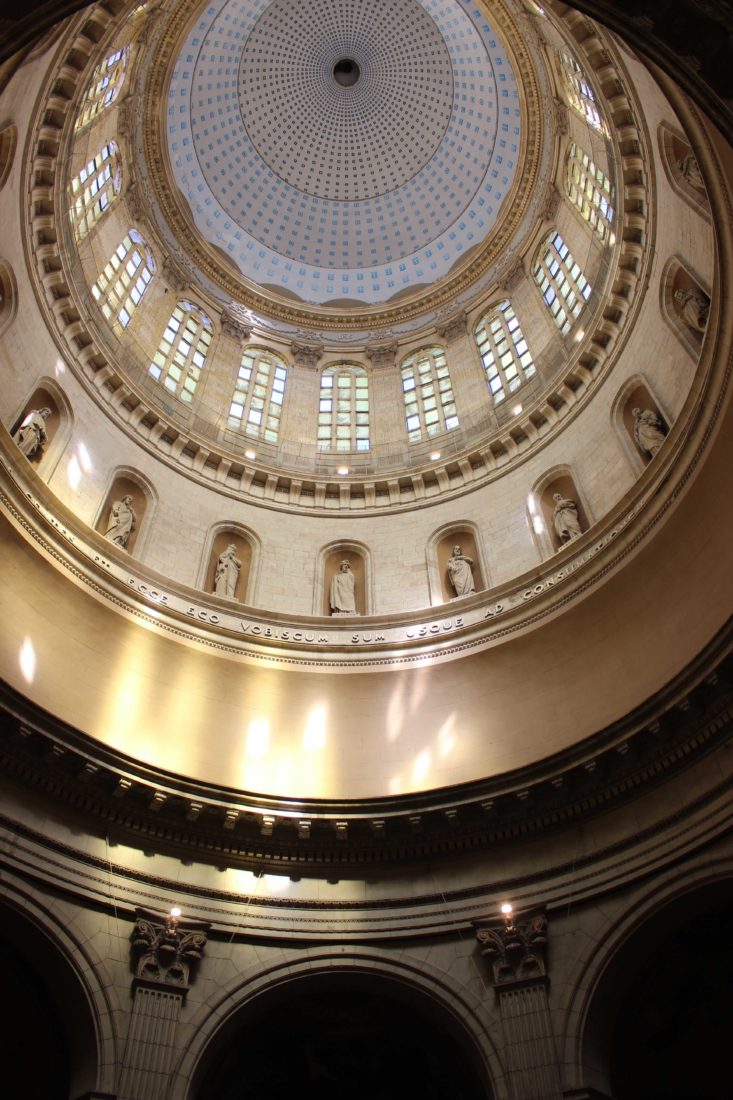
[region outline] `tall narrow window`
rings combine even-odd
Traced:
[[[565,335],[581,312],[584,304],[590,296],[592,288],[559,233],[553,233],[546,241],[538,253],[534,268],[534,276],[548,308],[561,331]]]
[[[569,104],[596,130],[608,138],[609,132],[599,108],[594,91],[579,63],[567,51],[563,50],[559,54],[560,69]]]
[[[115,51],[97,65],[93,72],[81,103],[75,126],[77,132],[96,118],[99,114],[117,99],[124,81],[129,53],[129,46]]]
[[[212,338],[212,325],[205,313],[187,301],[179,301],[173,312],[160,342],[158,350],[149,368],[149,373],[172,393],[185,402],[192,401],[201,373],[205,365]]]
[[[614,243],[615,239],[612,229],[615,213],[612,203],[613,195],[613,188],[609,179],[604,173],[576,143],[572,142],[568,149],[566,164],[566,187],[569,198],[579,209],[583,217],[593,228],[603,242]]]
[[[364,368],[349,364],[341,364],[324,369],[322,373],[319,403],[318,450],[355,451],[366,451],[370,448],[368,377]]]
[[[405,405],[406,426],[410,443],[458,427],[458,418],[445,353],[442,348],[437,346],[420,350],[404,360],[401,366],[402,385]]]
[[[102,146],[101,150],[74,178],[69,186],[70,217],[77,241],[84,238],[108,208],[121,189],[122,175],[122,164],[117,145],[113,140]]]
[[[151,252],[140,234],[131,229],[112,255],[92,289],[92,294],[97,301],[105,316],[111,323],[119,323],[123,328],[127,326],[135,309],[143,296],[155,273],[155,267]]]
[[[507,395],[516,391],[527,380],[535,376],[536,368],[518,320],[509,301],[505,300],[497,308],[479,321],[473,331],[486,373],[487,383],[495,404],[501,403]]]
[[[267,349],[257,347],[244,349],[230,408],[228,423],[230,428],[242,430],[247,434],[277,444],[287,373],[285,362],[278,356]]]

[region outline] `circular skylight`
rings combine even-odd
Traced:
[[[520,141],[520,106],[516,81],[505,49],[477,7],[462,0],[317,0],[303,6],[286,0],[221,0],[206,7],[178,54],[169,89],[167,135],[173,174],[203,237],[227,253],[246,278],[319,305],[349,300],[365,305],[388,301],[398,293],[441,279],[467,250],[483,240],[494,224],[516,173]]]

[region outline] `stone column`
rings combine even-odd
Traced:
[[[546,969],[547,919],[542,912],[516,919],[509,913],[502,922],[475,922],[478,941],[482,948],[482,955],[489,959],[502,1022],[507,1069],[512,1085],[512,1092],[516,1100],[562,1100],[560,1075],[548,999],[549,980]]]
[[[396,365],[398,346],[396,340],[381,344],[371,344],[366,346],[366,354],[372,368],[370,375],[370,431],[373,450],[384,457],[407,456],[407,445],[401,377]]]
[[[459,311],[443,315],[436,323],[437,333],[446,350],[447,359],[460,427],[466,427],[476,420],[476,409],[481,418],[493,417],[493,405],[487,386],[485,374],[473,333],[468,330],[466,312]]]
[[[294,441],[305,445],[306,454],[315,455],[317,442],[318,410],[318,401],[320,389],[320,379],[319,364],[324,352],[323,344],[310,345],[296,341],[291,341],[292,362],[288,374],[280,430],[280,440],[288,441],[291,446],[296,445]]]
[[[119,1100],[157,1100],[166,1094],[176,1046],[176,1034],[180,1011],[206,944],[208,924],[188,922],[184,924],[174,915],[153,914],[136,909],[136,922],[131,937],[131,961],[135,976],[132,985],[133,1003],[118,1092]]]

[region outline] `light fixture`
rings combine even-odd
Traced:
[[[576,334],[575,338],[576,342],[578,342],[582,341],[585,335],[585,331],[584,329],[580,329]]]
[[[252,461],[256,459],[256,452],[250,449],[245,451],[245,456],[248,460]]]
[[[441,456],[441,452],[439,451],[435,451],[430,454],[430,461],[435,461],[439,460]]]
[[[337,471],[340,476],[346,476],[349,472],[349,468],[346,466],[339,466]]]
[[[508,917],[512,914],[513,910],[513,906],[509,903],[505,903],[501,905],[501,911],[504,916]]]
[[[170,909],[170,916],[175,919],[179,919],[182,914],[182,910],[177,906],[175,906]]]
[[[521,403],[514,406],[512,410],[514,416],[518,416],[524,409]]]

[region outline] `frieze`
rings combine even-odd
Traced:
[[[369,623],[351,621],[352,616],[320,620],[316,617],[255,613],[235,600],[211,601],[207,593],[194,594],[190,589],[146,576],[144,568],[126,555],[101,551],[91,530],[88,535],[69,518],[64,522],[46,503],[32,492],[24,491],[22,497],[48,525],[46,538],[55,557],[102,594],[120,603],[112,588],[115,582],[156,611],[155,619],[163,627],[196,641],[207,641],[201,630],[215,632],[218,646],[245,655],[288,650],[290,659],[297,660],[297,651],[311,654],[310,663],[317,666],[319,656],[329,656],[325,663],[349,663],[348,652],[383,653],[388,661],[411,659],[399,654],[412,649],[438,657],[448,657],[469,645],[481,645],[517,626],[526,618],[525,607],[555,591],[560,599],[568,599],[578,586],[567,583],[611,546],[645,506],[641,499],[592,539],[579,546],[575,554],[555,568],[547,561],[544,572],[535,572],[530,584],[525,577],[502,589],[467,596],[461,614],[431,606],[422,615],[412,611],[399,622],[384,622],[384,616],[373,616]],[[43,541],[43,527],[31,518],[31,527],[39,541]],[[59,539],[66,543],[68,550],[59,549]],[[9,500],[11,514],[19,515]],[[503,625],[514,612],[511,624]],[[176,620],[174,628],[165,618]],[[556,592],[567,585],[567,592]]]

